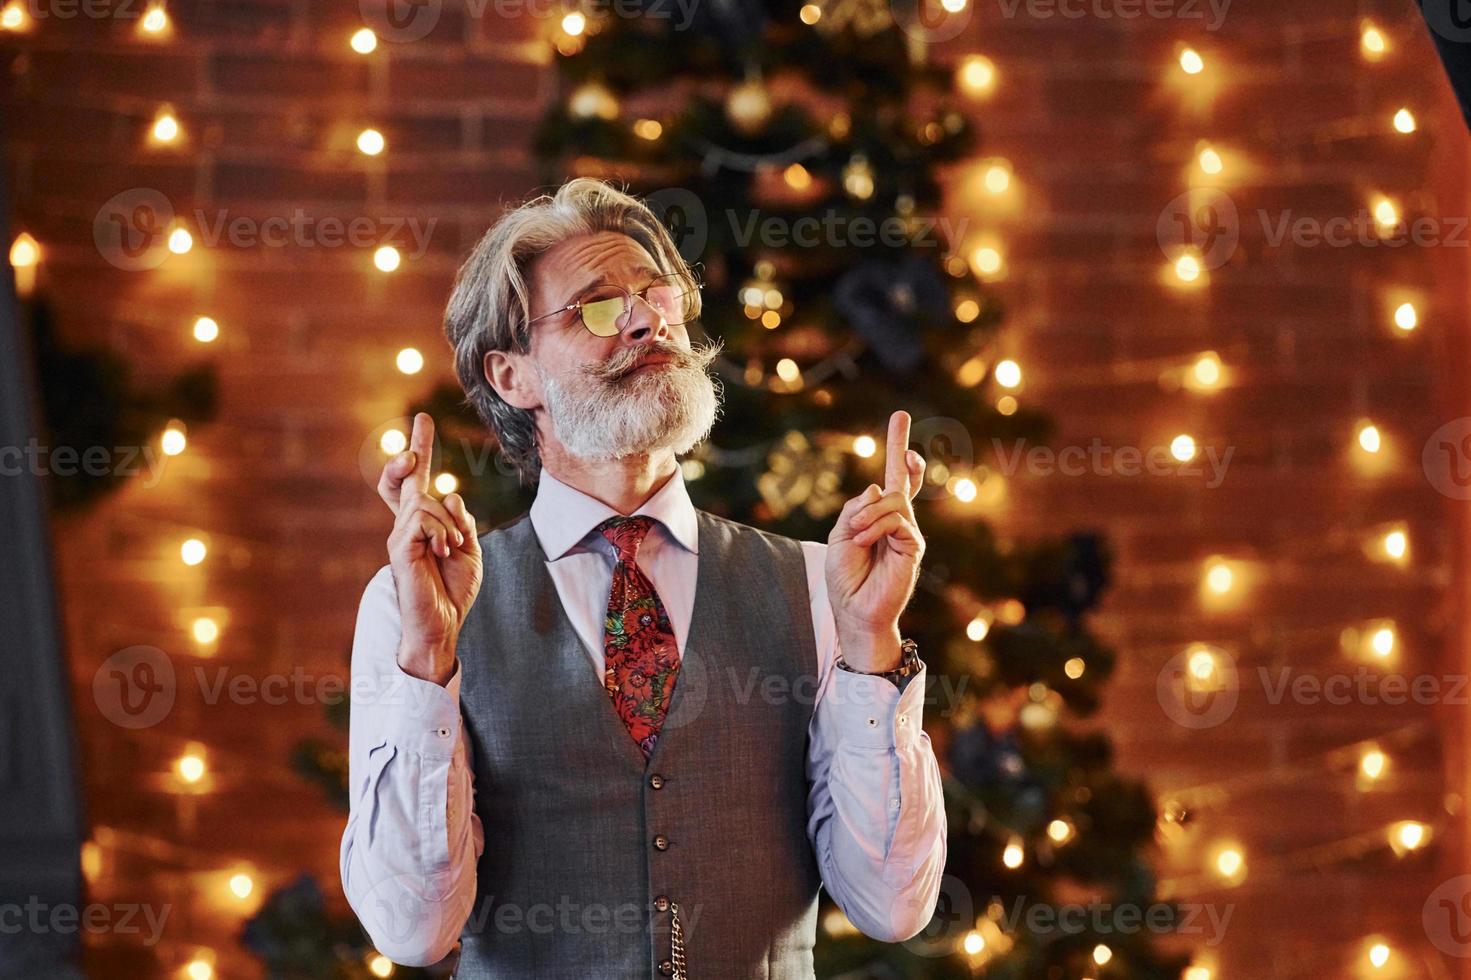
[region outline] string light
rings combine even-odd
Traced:
[[[570,37],[577,37],[583,34],[586,27],[586,16],[580,12],[574,10],[563,17],[561,23],[561,30]]]
[[[980,306],[974,299],[965,299],[956,304],[954,312],[956,319],[962,323],[973,323],[980,315]]]
[[[1218,386],[1222,378],[1222,362],[1218,354],[1214,351],[1207,351],[1199,354],[1192,366],[1188,380],[1191,386],[1198,389],[1209,390]]]
[[[1213,973],[1209,967],[1202,965],[1192,965],[1186,969],[1182,976],[1182,980],[1213,980]]]
[[[1003,852],[1002,861],[1005,867],[1014,870],[1021,867],[1024,862],[1025,852],[1020,840],[1013,838],[1006,846]]]
[[[1196,75],[1202,72],[1205,66],[1202,56],[1193,48],[1187,47],[1179,53],[1179,65],[1184,72],[1189,75]]]
[[[1067,677],[1075,680],[1080,678],[1084,674],[1086,667],[1085,661],[1080,657],[1073,657],[1066,661],[1064,665],[1064,672]]]
[[[367,965],[370,973],[379,978],[387,978],[393,975],[394,964],[388,958],[375,952],[368,957]]]
[[[1401,134],[1410,134],[1415,132],[1417,128],[1415,117],[1408,108],[1400,108],[1395,114],[1392,121],[1394,129]]]
[[[1360,50],[1366,61],[1376,62],[1382,59],[1388,51],[1389,47],[1388,40],[1381,30],[1371,21],[1366,19],[1361,24]]]
[[[422,353],[413,347],[401,349],[396,356],[395,363],[398,370],[405,375],[413,375],[418,373],[423,369],[425,362]]]
[[[176,760],[174,769],[177,775],[186,784],[198,784],[207,773],[207,764],[204,757],[202,748],[197,746],[187,751]]]
[[[993,279],[998,277],[1002,270],[1004,263],[1002,255],[998,247],[993,244],[984,244],[974,249],[971,255],[971,264],[978,276],[983,279]]]
[[[1364,422],[1359,425],[1356,435],[1356,440],[1360,449],[1369,454],[1377,454],[1382,449],[1382,436],[1377,426],[1368,422]]]
[[[959,478],[955,482],[951,492],[961,503],[972,503],[978,495],[978,488],[974,481],[968,478]]]
[[[37,241],[28,233],[22,232],[14,239],[9,252],[9,263],[15,269],[34,268],[41,260],[41,250]]]
[[[25,0],[10,0],[0,11],[0,29],[7,32],[20,33],[28,31],[32,24],[32,20],[27,11]]]
[[[1403,529],[1394,529],[1386,533],[1382,540],[1383,553],[1390,559],[1396,561],[1402,561],[1408,556],[1408,535]]]
[[[156,112],[150,131],[150,140],[157,144],[169,145],[175,143],[181,135],[182,129],[177,119],[170,108],[162,107]]]
[[[1198,257],[1193,252],[1187,251],[1176,259],[1173,266],[1174,275],[1179,282],[1185,284],[1194,283],[1200,279],[1203,271],[1203,267]]]
[[[1365,782],[1371,783],[1382,779],[1387,770],[1389,761],[1388,757],[1380,748],[1371,746],[1365,749],[1360,757],[1358,771]]]
[[[983,173],[983,186],[988,193],[995,194],[1001,194],[1009,188],[1012,174],[1009,162],[999,158],[987,165]]]
[[[996,65],[988,58],[979,54],[967,56],[962,62],[958,70],[958,84],[962,91],[971,97],[978,98],[989,94],[994,90],[997,79]]]
[[[1097,944],[1092,951],[1092,958],[1095,964],[1099,966],[1106,965],[1113,957],[1112,951],[1106,944]]]
[[[199,953],[185,966],[185,974],[188,980],[213,980],[214,974],[213,966],[204,953]]]
[[[1369,962],[1374,968],[1379,969],[1385,966],[1389,959],[1391,950],[1385,943],[1380,942],[1372,945],[1369,950],[1368,955]]]
[[[240,872],[231,876],[228,883],[229,890],[236,898],[243,899],[248,898],[254,890],[254,880],[248,873]]]
[[[220,633],[219,624],[211,617],[197,617],[191,625],[191,633],[196,643],[207,646],[214,643],[218,640]]]
[[[203,541],[197,538],[189,538],[180,545],[180,558],[186,566],[197,566],[203,562],[207,554],[207,547]]]
[[[1394,652],[1396,641],[1396,633],[1393,625],[1382,625],[1372,631],[1369,638],[1369,646],[1371,651],[1380,658],[1387,658]]]
[[[1392,233],[1400,223],[1399,211],[1394,202],[1386,196],[1378,195],[1372,200],[1371,207],[1373,217],[1379,232],[1383,237]]]
[[[219,336],[220,330],[217,321],[207,316],[202,316],[196,319],[193,328],[193,338],[200,343],[213,343]]]
[[[1173,439],[1170,445],[1171,455],[1179,462],[1187,462],[1194,458],[1198,451],[1197,444],[1193,437],[1187,434],[1180,434]]]
[[[1395,309],[1393,316],[1393,321],[1396,328],[1407,334],[1417,328],[1419,320],[1417,309],[1412,302],[1404,302]]]
[[[193,236],[187,229],[181,226],[176,226],[170,231],[167,241],[167,246],[170,252],[177,255],[186,254],[193,249]]]
[[[1404,820],[1391,825],[1389,832],[1389,841],[1392,848],[1398,856],[1420,849],[1430,842],[1430,826],[1418,821]]]
[[[165,36],[170,33],[171,23],[165,8],[160,4],[150,6],[140,20],[138,25],[140,33],[158,38]]]
[[[374,265],[382,272],[389,273],[398,269],[401,263],[401,255],[396,247],[389,245],[385,245],[374,251]]]
[[[1219,175],[1223,169],[1223,161],[1217,150],[1206,144],[1199,150],[1197,158],[1200,169],[1208,175]]]
[[[782,358],[776,364],[775,371],[778,377],[784,382],[791,384],[796,384],[800,378],[800,368],[792,358]]]
[[[1207,565],[1205,576],[1205,584],[1209,591],[1218,595],[1225,595],[1231,591],[1235,583],[1235,574],[1230,565],[1224,560],[1218,558],[1210,561]]]
[[[436,476],[434,480],[434,489],[442,496],[452,493],[458,488],[458,482],[456,478],[453,474],[445,472]]]
[[[382,153],[386,146],[386,141],[383,135],[377,129],[367,128],[362,131],[357,138],[356,144],[360,152],[368,156],[376,156]]]
[[[964,10],[967,4],[968,0],[940,0],[941,6],[946,12],[953,14],[958,13]]]
[[[803,5],[799,12],[799,16],[803,23],[809,26],[815,25],[820,20],[822,12],[820,7],[812,3],[808,3]]]
[[[875,455],[877,447],[876,441],[871,435],[858,435],[853,441],[853,452],[858,456],[864,458],[870,458]]]
[[[1065,843],[1073,836],[1074,828],[1066,819],[1056,818],[1049,823],[1047,829],[1047,835],[1054,843],[1059,844]]]
[[[633,132],[640,138],[650,142],[658,140],[663,133],[663,125],[658,121],[653,119],[641,118],[634,123]]]
[[[1210,864],[1213,872],[1224,881],[1231,884],[1238,884],[1245,878],[1247,869],[1245,856],[1239,845],[1231,843],[1218,846]]]
[[[966,631],[967,638],[974,642],[981,642],[988,635],[990,627],[990,620],[984,615],[977,615],[967,624]]]
[[[993,376],[998,384],[1005,388],[1016,389],[1022,384],[1022,371],[1018,363],[1011,359],[1005,359],[997,364],[993,372]]]
[[[406,449],[408,443],[407,436],[399,429],[389,429],[382,434],[379,444],[382,451],[389,456],[397,455]]]
[[[352,34],[349,41],[350,46],[357,54],[366,55],[372,53],[377,47],[378,41],[377,36],[371,28],[363,27]]]
[[[1195,643],[1187,647],[1185,653],[1185,682],[1193,693],[1210,693],[1221,689],[1225,682],[1225,675],[1222,662],[1223,652],[1209,644]]]
[[[167,456],[178,456],[185,450],[187,443],[186,434],[184,430],[183,423],[177,420],[172,420],[165,429],[161,437],[161,450]]]

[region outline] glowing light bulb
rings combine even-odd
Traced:
[[[1202,266],[1199,258],[1192,254],[1187,253],[1180,256],[1175,262],[1173,267],[1176,278],[1183,283],[1192,283],[1199,279],[1202,273]]]
[[[9,32],[20,33],[28,30],[32,22],[27,12],[25,0],[12,0],[0,9],[0,29]]]
[[[659,121],[647,118],[636,120],[633,129],[635,135],[647,141],[651,142],[659,139],[663,131],[663,126]]]
[[[1066,842],[1073,835],[1073,827],[1069,822],[1060,818],[1052,820],[1048,825],[1047,830],[1048,837],[1056,843]]]
[[[202,755],[195,751],[190,751],[180,757],[175,764],[175,770],[180,779],[188,784],[194,784],[199,782],[207,772],[207,765]]]
[[[1245,856],[1237,846],[1226,846],[1219,850],[1216,855],[1213,863],[1216,873],[1224,879],[1236,879],[1245,871]]]
[[[364,55],[370,54],[376,49],[378,42],[375,32],[369,28],[363,27],[352,34],[349,41],[350,46],[356,53]]]
[[[191,632],[194,640],[201,645],[207,645],[215,642],[221,633],[218,623],[210,617],[200,617],[195,619],[191,625]]]
[[[1005,847],[1002,857],[1002,861],[1005,867],[1013,870],[1021,867],[1024,862],[1024,850],[1020,841],[1013,840]]]
[[[1395,529],[1385,534],[1382,544],[1385,554],[1394,560],[1401,560],[1406,557],[1408,550],[1408,539],[1406,531]]]
[[[986,190],[992,194],[1000,194],[1007,190],[1011,181],[1011,171],[1008,165],[1003,161],[998,161],[989,165],[985,170],[983,176],[983,183]]]
[[[1234,585],[1235,575],[1229,564],[1222,560],[1217,559],[1208,565],[1205,580],[1207,588],[1212,592],[1219,595],[1223,595],[1231,591]]]
[[[170,423],[163,432],[161,438],[161,449],[166,456],[177,456],[185,450],[187,443],[186,434],[182,427],[182,423],[176,421]]]
[[[187,964],[185,971],[188,980],[213,980],[214,970],[210,962],[201,955],[196,957]]]
[[[988,58],[982,55],[970,55],[963,60],[958,72],[960,86],[965,93],[973,97],[979,97],[993,92],[997,79],[995,64]]]
[[[971,620],[967,625],[966,630],[967,638],[974,642],[979,642],[985,639],[989,632],[990,624],[987,618],[978,615]]]
[[[151,130],[151,139],[157,143],[168,144],[175,142],[180,136],[181,128],[176,117],[168,109],[161,109],[155,117]]]
[[[1203,172],[1209,175],[1216,175],[1221,173],[1223,169],[1223,162],[1219,153],[1213,148],[1206,146],[1198,153],[1198,165]]]
[[[1113,954],[1110,948],[1103,944],[1097,944],[1092,953],[1092,957],[1095,964],[1102,966],[1108,963],[1112,959]]]
[[[1425,824],[1417,821],[1408,820],[1398,822],[1391,827],[1391,843],[1397,846],[1397,849],[1406,852],[1416,850],[1428,844],[1430,828]]]
[[[360,152],[369,156],[376,156],[382,153],[386,146],[386,141],[382,133],[375,129],[367,128],[362,131],[357,138],[356,144]]]
[[[392,976],[394,965],[391,960],[381,954],[375,953],[370,956],[367,964],[370,973],[379,978],[387,978]]]
[[[405,433],[397,429],[389,429],[382,434],[379,445],[381,450],[388,456],[394,456],[404,451],[407,447],[408,441]]]
[[[1395,114],[1393,118],[1393,126],[1396,131],[1402,134],[1410,134],[1416,131],[1417,126],[1416,121],[1414,116],[1408,108],[1400,108]]]
[[[9,252],[9,261],[12,267],[19,269],[33,267],[40,263],[41,255],[41,250],[38,243],[30,234],[22,232],[14,240]]]
[[[800,376],[800,369],[794,360],[787,358],[783,358],[778,361],[775,369],[776,373],[781,380],[790,384],[796,382]]]
[[[381,271],[387,273],[397,270],[401,263],[401,256],[399,250],[391,245],[383,245],[374,252],[374,264]]]
[[[1180,68],[1187,74],[1196,75],[1203,71],[1205,65],[1202,57],[1195,49],[1187,47],[1180,52],[1179,59]]]
[[[875,439],[869,435],[859,435],[853,441],[853,452],[860,457],[865,458],[871,458],[876,452],[877,445]]]
[[[958,13],[965,9],[968,0],[940,0],[942,9],[949,13]]]
[[[1376,425],[1365,423],[1359,427],[1357,434],[1357,443],[1364,452],[1373,454],[1379,452],[1382,447],[1382,436]]]
[[[451,473],[445,472],[436,476],[434,480],[434,487],[437,492],[442,495],[446,495],[454,492],[458,486],[458,482],[455,476]]]
[[[985,245],[977,248],[972,254],[972,264],[979,276],[988,277],[996,275],[1001,269],[1003,264],[1002,255],[997,247]]]
[[[1359,760],[1359,771],[1366,780],[1376,781],[1382,778],[1386,772],[1389,760],[1386,754],[1378,748],[1369,748],[1364,751]]]
[[[190,232],[182,227],[176,227],[170,233],[167,240],[167,246],[170,252],[177,255],[185,254],[193,249],[193,238]]]
[[[1418,325],[1418,313],[1413,303],[1406,302],[1399,305],[1394,311],[1393,318],[1394,325],[1400,330],[1407,333],[1414,330]]]
[[[1085,661],[1079,657],[1073,657],[1066,661],[1064,665],[1064,671],[1066,676],[1074,680],[1078,679],[1084,674],[1086,667]]]
[[[1386,197],[1380,196],[1374,199],[1372,210],[1372,214],[1381,234],[1387,234],[1397,226],[1400,220],[1398,209],[1392,201]]]
[[[1220,384],[1222,373],[1222,363],[1218,354],[1213,351],[1207,351],[1199,355],[1192,366],[1192,375],[1195,386],[1202,388],[1212,388]]]
[[[399,351],[395,360],[396,366],[399,371],[407,375],[417,374],[424,366],[424,357],[416,348],[408,347]]]
[[[576,37],[582,35],[586,27],[586,17],[580,12],[574,11],[567,14],[562,18],[561,25],[563,32],[572,37]]]
[[[1213,980],[1213,974],[1209,967],[1198,965],[1193,965],[1186,969],[1182,976],[1182,980]]]
[[[1388,40],[1381,30],[1371,21],[1366,20],[1362,23],[1361,32],[1361,52],[1365,59],[1371,61],[1378,61],[1388,52]]]
[[[812,3],[808,3],[803,5],[799,12],[799,16],[803,23],[809,26],[815,25],[820,20],[822,11],[820,7]]]
[[[164,33],[169,29],[170,21],[165,9],[160,4],[149,8],[140,21],[139,27],[142,32],[153,35],[159,35]]]
[[[974,481],[968,478],[961,478],[956,481],[952,493],[961,503],[972,503],[978,495],[978,489]]]
[[[237,898],[244,899],[250,895],[254,888],[253,878],[247,873],[241,872],[234,875],[229,879],[228,886],[230,890]]]
[[[1173,439],[1170,445],[1170,453],[1177,461],[1187,462],[1194,458],[1198,451],[1196,441],[1189,434],[1180,434]]]
[[[1368,953],[1368,958],[1372,966],[1377,969],[1382,967],[1388,962],[1391,951],[1389,947],[1383,943],[1375,943],[1370,949]]]
[[[207,548],[204,542],[197,538],[191,538],[184,541],[180,548],[180,557],[186,566],[196,566],[203,562],[207,554]]]
[[[1020,386],[1022,379],[1022,371],[1018,363],[1011,359],[1006,359],[996,365],[993,372],[993,376],[998,384],[1005,388],[1014,389]]]
[[[211,343],[219,337],[220,330],[217,322],[213,318],[201,316],[196,320],[193,329],[193,338],[200,343]]]
[[[1396,633],[1392,626],[1385,625],[1375,629],[1371,635],[1369,646],[1373,653],[1382,658],[1387,657],[1394,652],[1396,640]]]

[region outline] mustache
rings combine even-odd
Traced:
[[[706,371],[723,349],[723,341],[714,340],[705,344],[695,344],[688,350],[672,342],[666,341],[657,341],[624,348],[600,363],[584,366],[583,370],[590,379],[605,383],[615,382],[635,368],[644,359],[653,356],[667,357],[671,368],[686,370]]]

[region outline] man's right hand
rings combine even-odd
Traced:
[[[378,489],[397,517],[387,543],[399,607],[402,633],[398,655],[399,666],[409,674],[444,686],[454,674],[457,636],[478,592],[482,577],[482,558],[475,523],[459,493],[447,494],[441,502],[429,495],[434,424],[429,414],[416,414],[409,450],[386,463]]]

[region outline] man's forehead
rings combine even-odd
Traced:
[[[578,236],[556,245],[541,257],[537,264],[536,273],[542,287],[558,291],[574,288],[578,290],[615,280],[627,275],[658,275],[659,270],[645,250],[630,237],[617,232],[600,232],[596,234]]]

